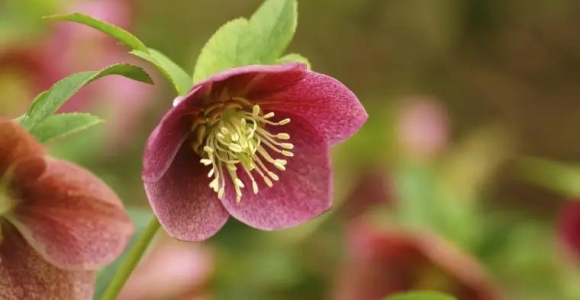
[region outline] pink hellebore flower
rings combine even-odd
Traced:
[[[89,172],[73,164],[46,156],[43,148],[31,135],[13,121],[0,118],[0,299],[40,299],[44,300],[69,299],[93,299],[93,271],[111,262],[123,251],[134,229],[117,196],[102,182]]]
[[[429,233],[393,231],[379,231],[361,224],[356,224],[351,226],[348,233],[349,259],[343,268],[337,283],[337,287],[332,299],[337,300],[380,300],[390,295],[411,290],[434,290],[454,295],[460,300],[505,300],[504,296],[497,289],[481,266],[471,257],[437,235]]]
[[[435,99],[428,97],[417,97],[411,99],[402,109],[398,122],[398,135],[399,141],[405,152],[417,158],[430,158],[443,152],[449,143],[450,129],[449,119],[447,111],[444,105]]]
[[[232,69],[213,76],[195,86],[186,96],[176,99],[174,106],[164,117],[149,138],[145,151],[143,178],[150,202],[162,225],[175,238],[187,241],[203,240],[215,234],[225,223],[230,215],[248,225],[263,230],[274,230],[298,225],[330,209],[332,185],[329,147],[352,136],[367,119],[367,114],[355,95],[341,83],[331,77],[310,71],[301,63],[271,66],[251,66]]]

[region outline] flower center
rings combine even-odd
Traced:
[[[206,107],[195,117],[192,128],[195,137],[192,146],[195,152],[202,157],[200,163],[212,167],[207,176],[214,179],[208,185],[217,193],[219,200],[223,197],[225,190],[226,176],[230,176],[234,186],[237,201],[241,200],[242,190],[248,182],[244,183],[238,176],[239,169],[246,174],[251,183],[253,193],[257,194],[259,190],[255,175],[260,178],[268,187],[273,187],[273,181],[279,181],[279,176],[273,172],[272,167],[283,172],[287,163],[287,159],[273,158],[272,154],[277,157],[292,157],[293,144],[287,142],[291,137],[286,133],[273,134],[266,130],[266,125],[275,126],[283,126],[290,122],[289,118],[276,122],[272,121],[275,112],[264,113],[259,105],[253,105],[247,100],[243,98],[232,98],[225,101],[214,102]]]

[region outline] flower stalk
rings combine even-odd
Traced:
[[[118,271],[113,278],[109,286],[100,300],[115,300],[135,268],[142,258],[160,227],[160,224],[157,218],[153,216],[148,225],[135,244],[130,250],[127,257],[123,262]]]

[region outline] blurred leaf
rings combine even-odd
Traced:
[[[53,139],[66,136],[70,134],[78,132],[103,122],[103,120],[90,114],[84,113],[70,113],[66,114],[52,115],[41,121],[30,131],[40,142],[45,143]]]
[[[204,46],[198,58],[194,70],[193,81],[196,83],[214,74],[228,69],[234,67],[246,65],[252,62],[246,61],[242,53],[247,53],[247,40],[250,33],[250,26],[248,20],[243,18],[239,18],[228,22],[217,30]]]
[[[388,297],[383,300],[456,300],[456,298],[451,296],[436,292],[410,292],[408,293],[400,294]]]
[[[526,157],[519,160],[517,166],[517,172],[522,179],[549,189],[562,195],[568,197],[576,198],[580,196],[580,165],[574,164],[566,164],[539,158]]]
[[[405,164],[399,170],[395,179],[397,198],[398,213],[403,223],[415,227],[437,228],[439,223],[439,211],[441,209],[435,200],[435,179],[434,175],[426,166],[417,164]]]
[[[93,299],[97,300],[100,299],[106,290],[121,264],[124,260],[128,252],[138,239],[142,232],[148,225],[153,215],[151,211],[145,209],[135,208],[128,208],[127,211],[133,222],[136,228],[136,231],[122,255],[116,259],[113,263],[102,269],[97,273],[96,280],[95,292]]]
[[[149,48],[144,51],[138,50],[134,50],[130,52],[132,54],[153,64],[173,85],[179,95],[183,95],[188,92],[192,85],[192,79],[182,68],[162,53],[152,48]]]
[[[311,69],[311,65],[308,59],[303,56],[299,54],[294,53],[290,53],[282,57],[277,60],[277,63],[283,64],[285,63],[296,62],[303,63],[307,65],[308,69]]]
[[[127,31],[114,25],[105,22],[101,20],[97,19],[85,14],[77,13],[65,15],[55,15],[43,17],[46,19],[53,20],[69,21],[78,23],[83,24],[89,26],[110,36],[134,50],[147,51],[147,48],[143,42],[142,42],[136,37]]]
[[[281,56],[292,40],[297,27],[297,4],[296,0],[266,0],[250,18],[250,24],[253,38],[252,49],[253,55],[261,64],[268,64],[273,62]]]
[[[139,67],[128,64],[115,64],[99,71],[93,71],[77,73],[71,75],[61,80],[54,85],[47,91],[40,94],[34,101],[24,117],[21,120],[21,124],[25,127],[32,130],[39,122],[52,115],[71,97],[84,86],[102,77],[110,75],[120,75],[138,81],[146,83],[154,83],[148,74]]]
[[[297,4],[295,0],[267,0],[252,16],[249,21],[244,18],[235,19],[220,27],[204,46],[194,69],[193,82],[198,82],[214,74],[231,68],[255,64],[275,64],[289,44],[295,32],[297,23]]]

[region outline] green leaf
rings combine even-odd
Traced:
[[[132,54],[151,63],[169,80],[176,90],[179,95],[183,95],[188,92],[192,85],[192,79],[182,68],[162,53],[154,49],[148,48],[146,51],[136,50],[131,51]]]
[[[266,0],[250,18],[252,34],[254,41],[252,51],[258,62],[262,64],[268,64],[272,63],[282,55],[292,40],[297,26],[297,0]]]
[[[62,114],[50,116],[38,123],[31,131],[31,132],[40,142],[45,143],[53,139],[63,137],[83,130],[103,122],[103,120],[90,114],[80,113],[70,113],[68,114]]]
[[[220,27],[204,46],[194,69],[193,79],[196,83],[214,74],[231,68],[256,64],[276,64],[278,59],[283,53],[291,41],[295,32],[297,24],[297,0],[267,0],[252,16],[249,20],[242,18],[235,19]]]
[[[78,13],[66,15],[55,15],[45,17],[46,19],[68,21],[84,24],[104,33],[114,38],[131,49],[131,53],[153,64],[172,84],[179,94],[186,94],[192,84],[191,78],[186,72],[166,56],[154,49],[149,48],[135,36],[121,28],[84,14]]]
[[[399,294],[385,298],[384,300],[456,300],[456,298],[451,296],[436,292],[408,292],[410,293],[405,293]]]
[[[125,259],[127,254],[148,224],[152,217],[152,212],[144,209],[128,208],[127,211],[137,229],[122,255],[111,264],[101,270],[97,273],[95,291],[93,299],[97,300],[102,298],[102,296],[106,290],[121,264]]]
[[[38,123],[44,119],[52,115],[72,96],[81,88],[93,81],[105,76],[112,75],[120,75],[138,81],[146,83],[154,83],[148,74],[139,67],[128,64],[115,64],[99,71],[93,71],[77,73],[71,75],[61,80],[54,85],[47,91],[39,95],[34,101],[24,117],[21,120],[21,124],[25,127],[31,130]]]
[[[142,42],[136,37],[127,31],[114,25],[105,22],[101,20],[97,19],[85,14],[77,13],[65,15],[53,15],[44,17],[45,19],[54,20],[69,21],[78,23],[83,24],[89,26],[110,36],[132,49],[135,50],[147,51],[147,48],[143,42]]]
[[[251,59],[244,57],[243,53],[248,53],[249,37],[251,33],[248,20],[243,18],[239,18],[228,22],[217,30],[204,46],[199,56],[194,70],[193,81],[196,83],[214,74],[228,69],[234,67],[246,65],[252,63]]]
[[[567,164],[538,158],[526,157],[519,160],[516,168],[520,178],[551,190],[560,194],[566,197],[577,198],[580,194],[580,165],[576,164]]]
[[[311,69],[311,65],[308,59],[301,55],[296,53],[290,53],[276,60],[277,64],[281,64],[293,62],[297,62],[306,64],[309,70]]]

